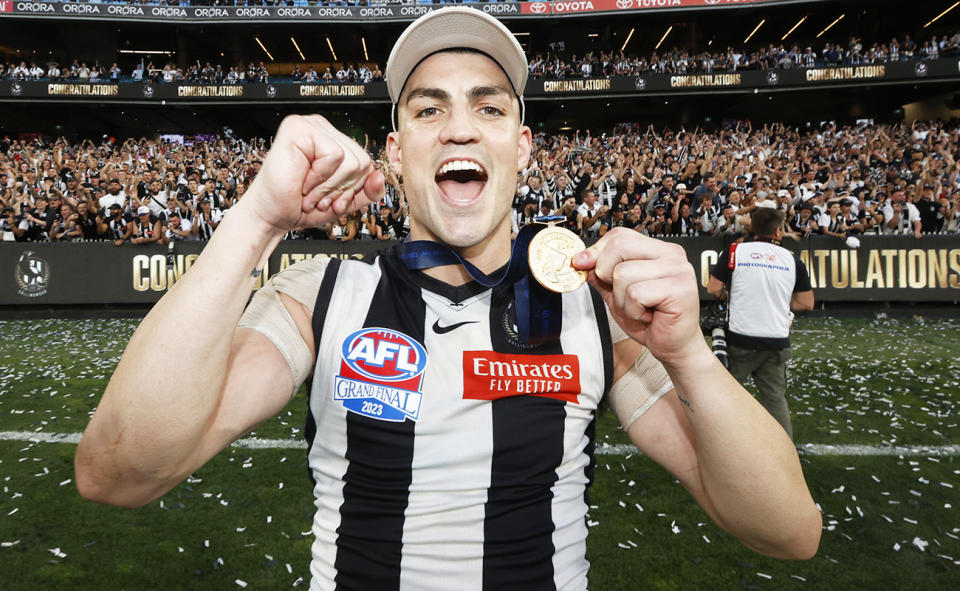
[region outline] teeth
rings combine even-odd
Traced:
[[[477,163],[466,160],[455,160],[446,163],[441,167],[437,174],[439,176],[451,171],[468,170],[473,170],[482,173],[483,169]]]

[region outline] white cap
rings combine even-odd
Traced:
[[[675,188],[678,190],[685,190],[687,187],[685,183],[678,183]]]
[[[778,198],[779,197],[789,197],[792,195],[791,194],[788,190],[784,189],[780,189],[777,193]]]
[[[146,206],[140,206],[137,211],[137,214],[140,215],[150,214],[151,210]]]
[[[775,209],[776,205],[773,201],[767,200],[763,200],[756,203],[756,207],[761,208],[768,208]]]
[[[388,59],[385,74],[389,94],[393,103],[397,105],[402,90],[409,76],[421,61],[436,52],[457,48],[465,48],[480,51],[495,61],[504,71],[518,97],[522,96],[527,79],[528,64],[523,49],[512,33],[495,18],[482,11],[470,7],[456,6],[432,11],[414,21],[404,31],[395,44]]]

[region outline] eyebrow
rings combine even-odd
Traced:
[[[417,97],[432,98],[449,102],[451,94],[441,88],[421,87],[410,91],[405,102],[407,105],[413,99]],[[487,85],[470,88],[466,94],[467,98],[472,100],[479,98],[504,94],[511,94],[505,87],[498,85]]]

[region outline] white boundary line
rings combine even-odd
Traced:
[[[807,443],[797,446],[803,455],[824,456],[890,456],[921,457],[928,456],[951,457],[960,456],[960,445],[949,445],[877,446],[852,444],[836,445]],[[18,441],[36,443],[63,443],[78,444],[81,437],[81,433],[57,433],[14,431],[0,431],[0,441]],[[306,449],[306,441],[300,440],[244,438],[234,442],[233,447],[256,449]],[[623,456],[640,453],[632,445],[624,444],[611,445],[601,444],[596,447],[596,455]]]

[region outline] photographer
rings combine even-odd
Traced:
[[[35,242],[46,241],[48,238],[49,229],[53,224],[55,216],[55,211],[49,207],[48,197],[41,193],[35,197],[36,207],[28,210],[24,217],[28,224],[26,231],[28,241]]]
[[[26,231],[29,226],[29,222],[24,219],[18,220],[12,207],[3,207],[2,214],[0,214],[0,235],[2,235],[2,241],[7,242],[23,242],[26,238]]]
[[[751,215],[751,228],[755,237],[753,241],[731,245],[730,249],[723,252],[713,270],[707,288],[708,293],[720,300],[729,300],[729,321],[727,337],[730,372],[742,385],[751,376],[759,392],[759,401],[792,438],[792,429],[786,397],[786,365],[790,357],[789,332],[793,317],[791,310],[812,310],[814,303],[814,296],[806,267],[795,254],[781,246],[783,213],[771,208],[758,208]]]
[[[167,218],[163,235],[162,244],[169,244],[182,241],[196,240],[191,232],[192,226],[190,220],[182,218],[178,211],[172,211]]]
[[[919,211],[914,204],[909,202],[903,189],[898,186],[894,190],[889,199],[881,211],[884,221],[883,228],[885,234],[912,234],[916,238],[921,238],[921,221]]]
[[[63,203],[60,207],[60,217],[53,223],[49,232],[49,237],[51,241],[64,242],[72,242],[77,240],[82,237],[82,228],[77,225],[78,216],[73,207],[70,203]]]

